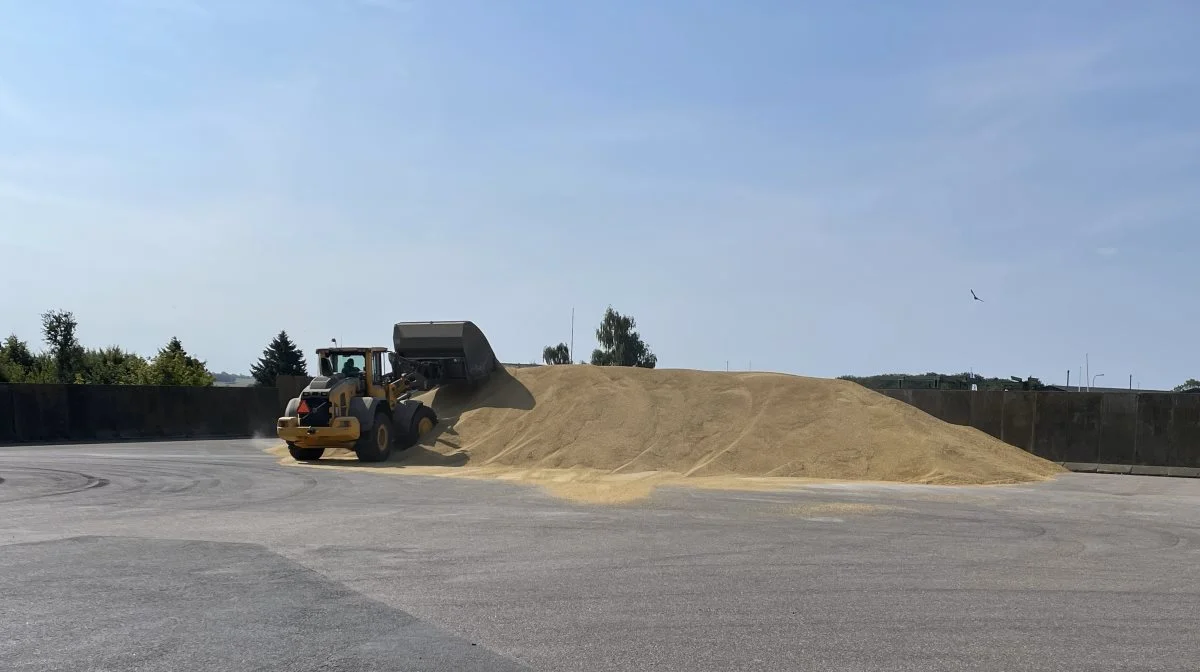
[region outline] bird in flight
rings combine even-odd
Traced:
[[[978,297],[973,290],[971,288],[970,292],[974,300],[982,302],[984,301]]]

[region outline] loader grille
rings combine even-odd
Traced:
[[[308,412],[300,411],[299,416],[299,422],[300,426],[319,427],[329,427],[331,416],[328,396],[316,394],[302,394],[302,409],[307,405]]]

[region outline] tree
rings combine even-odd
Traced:
[[[596,331],[596,337],[602,347],[593,351],[591,361],[592,365],[619,366],[633,366],[645,368],[655,368],[657,359],[635,330],[636,324],[634,318],[621,315],[609,305],[600,326]]]
[[[146,359],[134,353],[125,351],[116,345],[101,349],[90,349],[85,351],[82,360],[80,379],[87,384],[104,384],[108,385],[135,384],[144,379],[149,365]]]
[[[1178,385],[1173,388],[1173,392],[1183,392],[1195,389],[1200,388],[1200,381],[1193,378],[1189,378],[1182,384]]]
[[[0,383],[10,383],[23,382],[24,376],[24,371],[9,359],[4,353],[0,352]]]
[[[6,338],[0,346],[0,357],[4,357],[19,367],[24,371],[33,367],[35,363],[35,357],[25,342],[18,339],[15,334]]]
[[[288,336],[285,331],[281,331],[267,346],[257,364],[251,366],[251,374],[259,386],[275,387],[277,375],[308,376],[304,354]]]
[[[546,346],[543,351],[543,359],[545,364],[552,365],[571,364],[571,358],[569,348],[564,342],[554,346]]]
[[[47,311],[42,314],[43,337],[49,348],[54,362],[58,383],[76,383],[76,375],[80,372],[84,351],[76,336],[77,323],[71,311]]]
[[[173,337],[166,346],[158,352],[142,375],[142,384],[181,386],[212,386],[213,376],[208,371],[204,362],[191,357],[184,349],[178,338]]]
[[[26,382],[30,372],[35,367],[37,359],[25,342],[20,340],[14,335],[10,335],[0,345],[0,382]]]
[[[53,357],[50,353],[40,353],[35,356],[33,365],[25,372],[25,378],[22,382],[29,383],[51,384],[59,382],[58,373],[58,368]]]

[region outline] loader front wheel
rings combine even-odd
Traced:
[[[292,458],[297,461],[314,461],[318,460],[323,456],[324,448],[302,448],[297,446],[293,443],[289,442],[287,447]]]
[[[431,431],[436,425],[438,421],[436,414],[431,407],[421,405],[414,413],[410,425],[403,436],[402,448],[407,449],[417,444],[424,435]]]
[[[355,445],[355,452],[360,462],[380,462],[385,461],[390,457],[393,438],[391,420],[387,414],[381,411],[376,414],[374,423],[371,429],[362,433]]]

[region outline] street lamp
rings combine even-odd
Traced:
[[[1093,375],[1091,381],[1091,387],[1094,387],[1095,383],[1095,379],[1098,377],[1102,377],[1105,373],[1100,373]],[[1089,389],[1090,391],[1090,386]]]

